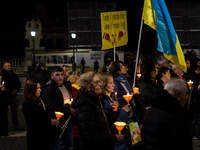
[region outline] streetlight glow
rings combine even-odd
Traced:
[[[71,36],[74,40],[76,38],[76,34],[74,33],[72,33]]]
[[[35,31],[31,31],[31,36],[33,36],[33,38],[36,34],[36,32]]]

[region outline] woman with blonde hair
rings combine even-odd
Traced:
[[[77,93],[80,88],[78,85],[78,82],[81,74],[79,73],[74,73],[69,77],[69,82],[70,80],[72,88],[72,92],[74,96],[75,97]]]
[[[102,90],[103,93],[105,93],[104,100],[104,109],[107,115],[109,113],[112,108],[114,112],[114,110],[113,106],[115,105],[119,106],[117,99],[117,95],[114,100],[113,98],[112,100],[111,94],[113,91],[115,86],[113,82],[114,81],[112,75],[106,72],[102,72],[104,73],[99,74],[100,79],[103,81]],[[117,121],[119,121],[126,122],[129,118],[129,113],[131,109],[130,105],[128,104],[122,107],[118,107],[119,115],[117,119]],[[128,147],[126,143],[126,139],[125,137],[124,139],[121,143],[116,143],[114,147],[115,150],[128,150]],[[122,130],[122,134],[125,136],[125,130]],[[117,130],[114,130],[111,132],[116,133],[117,133]],[[114,124],[113,127],[110,129],[115,129]]]
[[[123,135],[121,134],[111,134],[110,125],[113,125],[114,121],[116,121],[117,118],[119,113],[118,111],[112,111],[108,117],[108,115],[106,116],[103,108],[102,101],[103,101],[102,96],[102,82],[95,72],[88,72],[81,75],[78,84],[81,88],[78,92],[73,102],[72,103],[72,108],[76,109],[75,113],[75,117],[78,125],[79,135],[80,133],[81,146],[82,150],[94,150],[92,149],[99,150],[109,150],[114,148],[114,143],[119,142],[120,143],[123,139]]]

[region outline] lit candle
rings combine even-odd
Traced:
[[[56,111],[55,112],[55,113],[57,120],[61,120],[60,119],[64,114],[64,113]]]
[[[134,93],[139,93],[139,88],[138,87],[134,87],[133,90]]]
[[[5,82],[3,80],[2,85],[3,88],[5,83]]]
[[[114,124],[117,129],[119,133],[120,135],[121,133],[121,132],[124,127],[125,125],[126,127],[126,123],[125,122],[117,121],[118,122],[114,122]]]
[[[124,99],[127,101],[128,105],[130,101],[131,100],[133,95],[130,95],[128,92],[127,95],[123,95]]]
[[[71,106],[72,101],[73,103],[73,98],[70,99],[72,100],[67,103]]]
[[[117,92],[115,92],[115,97],[117,97]]]
[[[137,74],[137,76],[140,80],[141,75],[142,74]]]
[[[193,80],[192,82],[190,78],[189,82],[186,83],[189,85],[189,89],[191,89],[193,85]]]

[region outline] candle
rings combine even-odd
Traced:
[[[115,97],[117,97],[117,92],[115,92]]]
[[[118,121],[114,123],[114,124],[117,129],[119,133],[120,135],[121,133],[121,132],[124,127],[125,125],[126,127],[126,123],[124,122]]]
[[[117,98],[117,92],[115,92],[114,99],[114,101],[118,101]]]
[[[123,95],[124,99],[127,101],[128,105],[130,101],[131,100],[133,95],[130,95],[128,92],[127,95]]]
[[[64,113],[56,111],[55,112],[55,113],[57,120],[61,120],[60,119],[64,114]]]
[[[3,80],[2,85],[3,88],[5,83],[5,82]]]
[[[141,75],[142,74],[137,74],[137,76],[140,80]]]
[[[73,103],[73,98],[70,99],[72,100],[67,103],[71,106],[72,101]]]
[[[192,82],[190,78],[189,82],[186,83],[189,85],[189,89],[191,89],[193,85],[193,80]]]
[[[139,93],[139,88],[138,87],[134,87],[133,90],[134,93]]]

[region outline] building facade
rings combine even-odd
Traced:
[[[67,6],[68,14],[68,42],[70,49],[74,45],[76,45],[78,49],[79,48],[90,48],[93,50],[101,50],[102,43],[101,38],[101,22],[100,13],[103,12],[115,11],[116,9],[116,2],[96,2],[90,1],[92,2],[68,2]],[[71,36],[72,33],[76,33],[76,39],[72,39]]]

